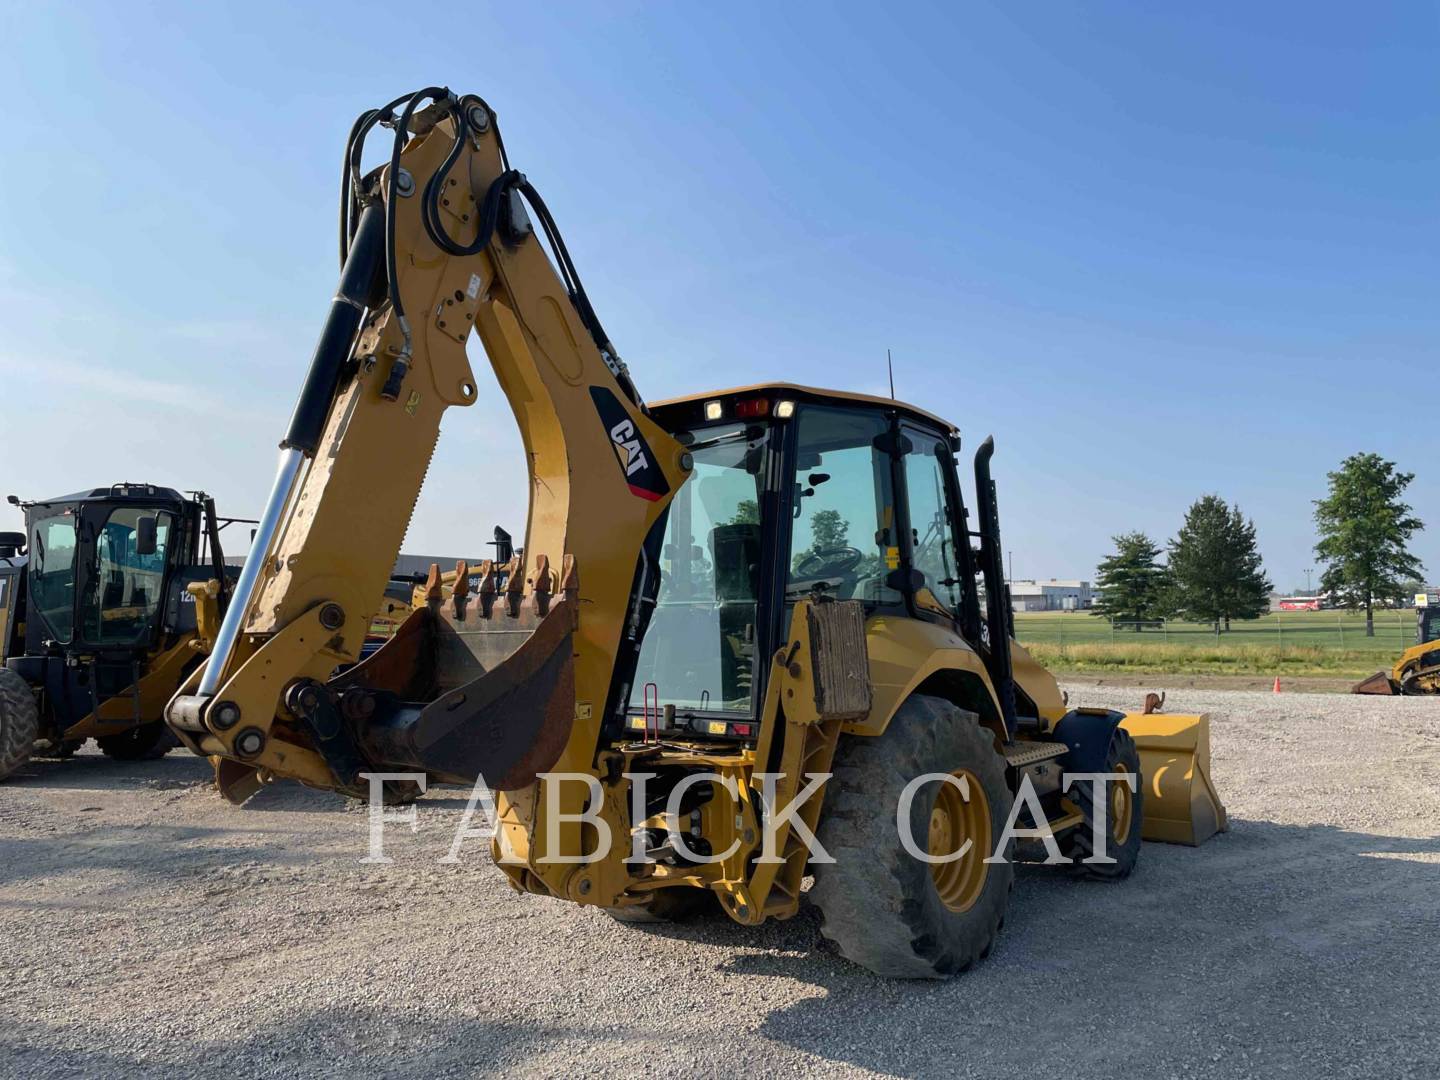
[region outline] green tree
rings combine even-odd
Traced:
[[[1314,551],[1324,566],[1320,587],[1349,608],[1365,608],[1367,636],[1374,636],[1373,611],[1375,602],[1399,595],[1406,581],[1423,577],[1423,565],[1406,547],[1411,536],[1425,527],[1401,497],[1415,474],[1398,472],[1394,464],[1373,453],[1357,453],[1345,459],[1338,470],[1328,473],[1328,495],[1315,502],[1314,516],[1320,538]]]
[[[807,548],[797,553],[793,558],[792,566],[797,568],[808,558],[815,553],[835,550],[849,546],[848,532],[849,524],[836,509],[821,509],[812,514],[810,520],[812,542]]]
[[[758,500],[739,500],[736,506],[736,512],[728,524],[760,524],[760,518]]]
[[[1176,537],[1170,542],[1168,562],[1172,582],[1174,607],[1189,620],[1212,623],[1218,632],[1222,626],[1228,632],[1232,619],[1254,619],[1267,611],[1271,583],[1263,572],[1253,521],[1246,520],[1238,506],[1232,507],[1217,495],[1206,495],[1192,504]]]
[[[1141,622],[1163,618],[1167,613],[1168,574],[1165,567],[1156,562],[1162,552],[1143,532],[1133,532],[1112,537],[1117,552],[1102,561],[1097,569],[1097,586],[1102,592],[1091,612],[1113,622],[1132,623],[1138,632]]]

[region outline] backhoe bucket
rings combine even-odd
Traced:
[[[1143,839],[1197,846],[1228,827],[1226,814],[1213,785],[1210,774],[1209,717],[1204,714],[1131,714],[1127,714],[1121,725],[1134,738],[1139,752],[1144,789]]]
[[[1383,671],[1379,671],[1354,685],[1351,690],[1352,694],[1383,696],[1395,696],[1398,692],[1396,685],[1389,674]]]
[[[368,759],[392,768],[421,770],[442,782],[468,784],[481,777],[491,790],[513,790],[528,786],[559,759],[568,739],[575,714],[574,630],[577,604],[573,591],[542,604],[510,602],[489,592],[472,599],[463,565],[458,574],[460,598],[435,599],[411,613],[389,641],[365,661],[328,684],[345,702],[347,693],[382,691],[374,710],[358,724],[360,743]],[[438,573],[432,571],[432,590],[439,595]]]

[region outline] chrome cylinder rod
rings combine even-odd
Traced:
[[[261,571],[273,546],[298,475],[306,458],[299,448],[288,448],[281,451],[276,477],[249,553],[223,619],[212,650],[205,667],[198,690],[200,697],[212,696],[217,690],[252,602]]]

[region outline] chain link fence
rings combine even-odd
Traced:
[[[1271,612],[1255,620],[1233,621],[1229,629],[1179,620],[1111,621],[1086,612],[1017,612],[1015,618],[1016,635],[1021,644],[1141,644],[1193,645],[1234,644],[1398,652],[1415,644],[1416,620],[1414,609],[1383,609],[1374,613],[1374,637],[1365,636],[1365,614],[1341,610],[1309,612]]]

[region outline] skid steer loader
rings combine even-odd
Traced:
[[[1403,652],[1388,672],[1380,671],[1356,684],[1352,689],[1352,693],[1382,696],[1402,695],[1411,696],[1440,694],[1440,594],[1426,592],[1415,595],[1416,621],[1416,644]]]
[[[175,744],[162,719],[163,707],[184,677],[198,666],[218,625],[232,576],[226,572],[218,533],[231,519],[217,519],[213,499],[199,491],[188,497],[168,487],[126,483],[28,503],[12,495],[9,502],[24,512],[25,533],[0,533],[0,778],[6,777],[36,753],[68,758],[92,736],[105,754],[122,760],[164,755]]]
[[[848,957],[886,975],[942,977],[964,969],[988,953],[1006,910],[1015,829],[1028,827],[1077,873],[1115,880],[1134,868],[1142,837],[1196,844],[1226,826],[1209,774],[1207,718],[1067,708],[1054,680],[1013,640],[988,439],[974,455],[975,517],[962,501],[956,428],[925,410],[892,400],[775,382],[645,405],[590,303],[549,209],[526,177],[510,167],[493,112],[483,100],[431,87],[360,115],[346,148],[341,197],[341,278],[288,430],[255,546],[208,661],[171,700],[166,717],[192,751],[221,758],[221,787],[237,802],[276,777],[364,797],[373,785],[400,799],[415,780],[485,785],[496,794],[495,861],[517,890],[601,907],[626,920],[676,917],[709,900],[743,925],[794,915],[808,874],[826,933]],[[415,503],[445,408],[473,405],[479,391],[464,346],[474,328],[522,432],[532,487],[523,557],[432,571],[419,606],[374,655],[334,676],[358,656]],[[362,146],[377,125],[394,132],[387,165],[362,175]],[[1106,774],[1101,783],[1065,787],[1065,774]]]

